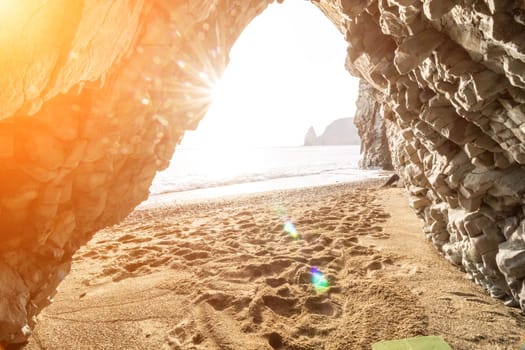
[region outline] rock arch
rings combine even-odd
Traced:
[[[206,110],[210,77],[218,76],[228,61],[228,51],[243,28],[269,4],[272,0],[117,0],[110,2],[87,0],[27,1],[5,0],[0,29],[0,199],[0,344],[22,342],[28,337],[36,314],[46,305],[70,267],[71,255],[100,228],[120,221],[145,197],[156,171],[166,167],[184,131],[195,127]],[[314,0],[314,4],[339,28],[348,44],[347,70],[372,85],[386,126],[393,164],[405,181],[413,209],[424,221],[424,234],[450,260],[463,269],[494,296],[525,309],[525,238],[525,6],[522,1],[354,0]]]

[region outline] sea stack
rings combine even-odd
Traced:
[[[304,138],[304,146],[340,145],[359,145],[360,140],[353,118],[342,118],[334,121],[329,124],[321,135],[317,137],[314,128],[310,127]]]
[[[304,146],[313,146],[317,144],[317,136],[313,127],[312,125],[308,130],[304,138]]]

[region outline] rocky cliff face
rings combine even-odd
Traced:
[[[368,83],[364,80],[361,80],[359,86],[359,94],[356,103],[356,113],[354,118],[354,122],[357,128],[361,142],[361,158],[359,161],[359,167],[364,169],[371,168],[380,168],[388,170],[393,169],[390,151],[386,134],[386,124],[382,107],[380,94]]]
[[[46,304],[69,269],[72,254],[100,228],[120,221],[145,197],[156,170],[165,168],[184,131],[195,127],[207,108],[209,89],[227,63],[228,52],[239,33],[271,1],[267,0],[205,0],[201,1],[119,0],[110,2],[92,1],[41,0],[30,2],[7,1],[0,16],[0,105],[0,324],[0,344],[22,342],[29,336],[34,317]],[[473,280],[486,288],[493,296],[525,308],[525,6],[522,1],[354,0],[317,0],[313,2],[339,28],[348,43],[347,70],[364,79],[377,91],[394,167],[404,179],[413,209],[425,222],[425,235],[447,259],[466,271]]]
[[[325,145],[355,145],[359,144],[360,140],[356,127],[352,118],[342,118],[334,121],[327,126],[322,134],[317,138],[314,128],[310,127],[304,139],[304,146]]]

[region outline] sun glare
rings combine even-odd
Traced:
[[[13,31],[16,30],[19,25],[25,21],[30,13],[31,6],[27,4],[27,1],[15,0],[0,0],[0,39],[2,39],[0,43],[4,45],[4,41],[12,38]]]
[[[25,6],[23,1],[17,0],[0,0],[0,18],[3,20],[7,19],[15,15],[19,15],[19,14],[23,13]]]
[[[175,112],[181,113],[185,113],[190,120],[195,119],[196,120],[204,115],[212,102],[214,88],[219,79],[219,75],[216,71],[206,52],[200,50],[192,53],[193,57],[186,59],[179,59],[176,63],[180,70],[180,76],[173,80],[173,84],[170,89],[174,96],[179,96],[174,100]],[[142,99],[142,104],[149,104],[149,99]],[[194,47],[192,49],[199,49]]]
[[[335,119],[353,117],[357,95],[358,80],[351,77],[344,67],[347,43],[335,27],[315,6],[308,2],[289,1],[282,4],[272,4],[245,29],[230,52],[230,62],[221,79],[203,71],[194,72],[195,76],[202,81],[209,95],[202,91],[202,98],[212,98],[212,104],[196,131],[187,132],[181,146],[191,148],[239,147],[294,146],[302,145],[304,135],[311,125],[319,132]],[[181,69],[191,70],[186,61],[180,59],[178,64]]]

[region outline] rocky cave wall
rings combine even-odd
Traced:
[[[108,2],[93,0],[60,0],[23,2],[7,0],[0,18],[0,103],[0,327],[0,344],[22,342],[28,337],[36,315],[47,303],[69,269],[72,254],[100,228],[118,222],[146,197],[155,172],[166,167],[184,131],[195,127],[208,106],[210,89],[228,61],[228,50],[244,27],[272,1],[268,0],[119,0]],[[363,78],[376,90],[394,166],[405,182],[413,209],[424,220],[426,237],[449,259],[494,296],[525,308],[525,219],[525,5],[522,1],[418,0],[314,0],[314,4],[337,26],[348,43],[347,69],[354,75]]]
[[[239,0],[169,1],[120,0],[112,1],[71,1],[67,0],[31,1],[6,0],[9,14],[28,27],[17,28],[15,24],[3,21],[6,14],[0,14],[0,104],[0,326],[0,344],[23,342],[29,336],[39,311],[50,303],[57,286],[69,271],[72,254],[101,228],[118,222],[148,196],[148,190],[156,171],[167,167],[176,145],[186,130],[194,128],[207,110],[213,85],[228,62],[228,53],[234,41],[247,24],[268,5],[268,1]]]
[[[316,3],[341,30],[349,43],[347,65],[349,71],[366,79],[377,91],[371,93],[361,86],[362,110],[368,108],[369,114],[363,118],[360,129],[366,130],[363,140],[370,153],[365,154],[364,163],[381,152],[383,142],[369,142],[381,127],[373,127],[378,109],[386,126],[388,144],[395,169],[402,177],[410,194],[410,204],[424,221],[424,234],[450,261],[466,271],[467,276],[482,286],[493,296],[525,309],[524,279],[525,275],[525,195],[525,104],[525,3],[521,1],[440,1],[384,0],[380,1],[341,2],[340,7],[330,2],[321,1]]]
[[[321,1],[316,4],[340,27],[349,43],[346,67],[351,73],[362,76],[381,94],[383,114],[387,127],[387,134],[394,166],[403,179],[410,194],[410,205],[424,221],[424,234],[450,261],[464,269],[469,277],[482,286],[494,297],[502,299],[509,305],[518,305],[525,310],[525,291],[523,286],[525,274],[525,223],[524,219],[525,205],[525,104],[525,63],[525,4],[520,1],[453,1],[384,0],[380,1],[341,2],[340,7],[333,3]]]
[[[388,142],[386,130],[386,120],[384,117],[381,94],[377,91],[365,80],[361,79],[359,85],[359,91],[356,103],[356,112],[354,117],[354,121],[361,141],[359,167],[363,169],[370,169],[379,168],[387,170],[392,170],[392,165],[391,154]]]

